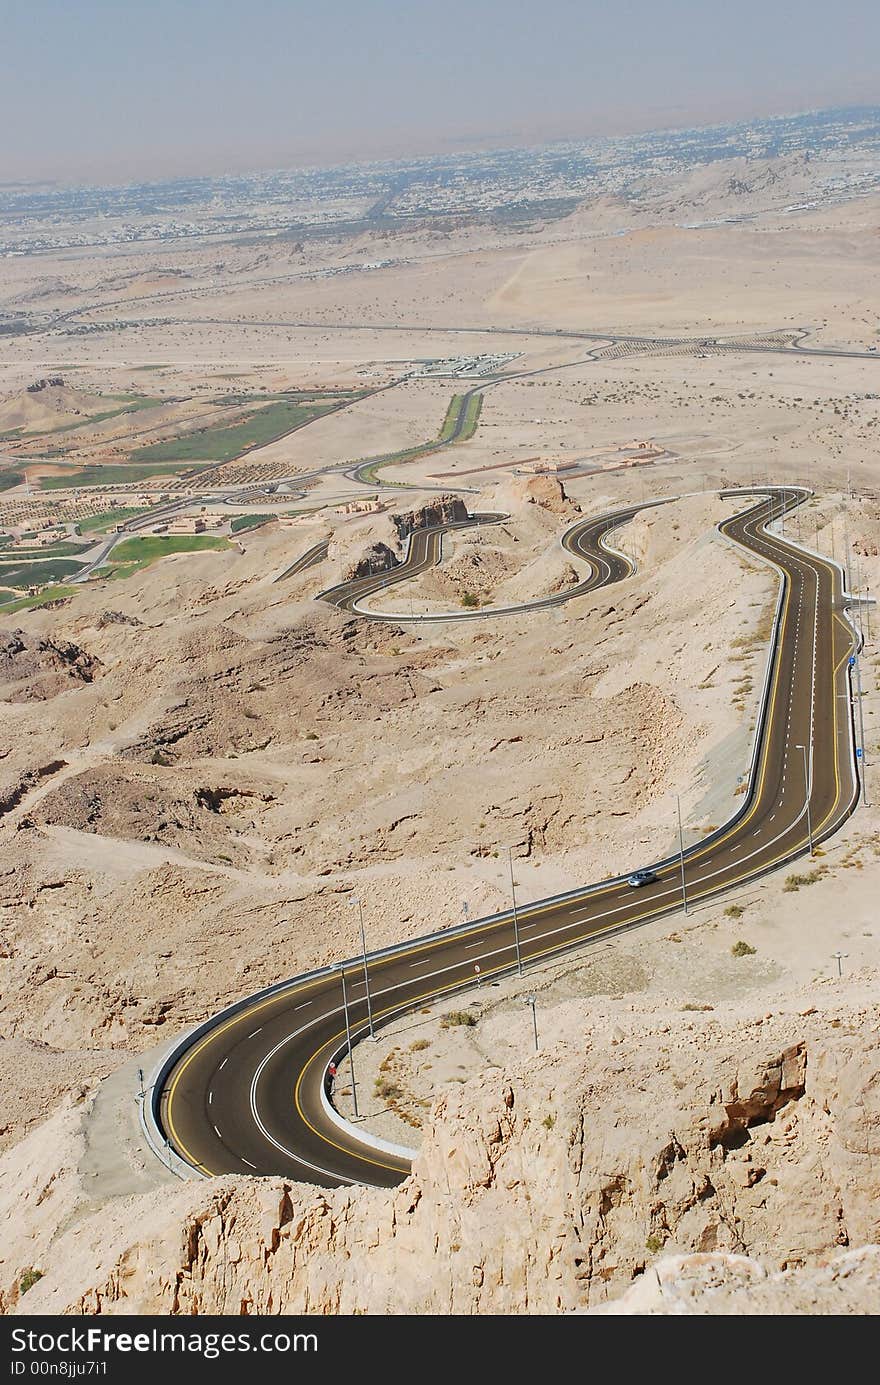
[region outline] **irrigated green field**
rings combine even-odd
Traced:
[[[41,490],[90,487],[142,482],[152,477],[177,474],[182,468],[178,463],[157,463],[147,465],[121,464],[117,465],[73,467],[62,474],[42,477],[39,483]]]
[[[205,551],[223,551],[229,549],[228,541],[224,538],[207,535],[151,535],[123,540],[113,548],[106,565],[100,569],[100,575],[114,579],[126,577],[169,555],[181,553]]]
[[[148,445],[132,452],[132,459],[138,463],[174,461],[178,463],[211,462],[217,463],[234,460],[251,449],[271,443],[298,427],[328,412],[350,396],[346,395],[317,400],[312,398],[304,402],[296,398],[284,397],[257,409],[253,414],[238,423],[204,428],[176,439]],[[242,402],[239,398],[228,402]]]
[[[232,520],[230,528],[232,533],[237,533],[260,526],[276,518],[271,514],[244,514],[235,516]]]
[[[25,589],[32,586],[42,586],[48,583],[56,582],[79,571],[81,565],[77,560],[68,558],[59,558],[40,561],[29,561],[0,564],[0,584],[17,589]]]

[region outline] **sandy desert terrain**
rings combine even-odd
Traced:
[[[528,985],[539,995],[541,1051],[532,1054],[529,1016],[509,984],[473,997],[475,1025],[443,1025],[448,1007],[397,1022],[362,1062],[375,1131],[419,1146],[413,1176],[394,1194],[351,1188],[328,1193],[278,1180],[176,1182],[137,1144],[136,1073],[160,1042],[270,982],[358,951],[350,897],[362,898],[374,948],[507,906],[509,847],[523,901],[653,861],[673,848],[678,793],[689,843],[734,812],[744,787],[777,584],[768,569],[735,550],[713,528],[737,503],[717,491],[788,481],[816,492],[794,523],[810,545],[849,564],[851,588],[880,588],[880,358],[701,348],[702,339],[808,330],[806,342],[861,353],[879,339],[876,197],[792,215],[781,212],[810,183],[796,160],[755,175],[753,221],[683,228],[682,209],[722,216],[741,167],[615,204],[606,198],[548,225],[413,227],[395,237],[390,266],[322,278],[310,273],[392,254],[367,234],[307,243],[90,248],[4,262],[3,301],[78,314],[41,333],[0,339],[0,463],[17,468],[24,456],[45,460],[47,430],[61,417],[77,463],[125,460],[143,442],[141,413],[76,425],[121,395],[148,396],[157,440],[177,439],[209,413],[212,427],[239,416],[226,397],[260,392],[375,391],[247,453],[248,475],[291,478],[280,504],[248,499],[275,517],[116,576],[100,570],[47,605],[0,607],[0,1205],[9,1234],[0,1260],[0,1304],[6,1312],[876,1312],[878,1219],[877,809],[865,803],[827,846],[815,884],[787,889],[784,871],[681,922],[666,921],[544,969]],[[369,622],[313,600],[381,546],[398,559],[402,544],[392,516],[458,492],[471,510],[503,511],[502,524],[454,535],[444,563],[378,600],[400,623]],[[576,577],[558,537],[577,516],[668,496],[670,505],[646,511],[619,533],[636,575],[548,613],[422,627],[404,617],[460,606],[464,596],[514,603],[561,589]],[[452,396],[479,386],[484,396],[474,435],[357,481],[352,464],[436,441]],[[514,357],[498,378],[475,380],[409,376],[423,360],[504,350]],[[862,662],[868,776],[878,745],[878,620],[868,609]],[[31,501],[50,505],[37,474],[1,493],[10,514]],[[602,334],[693,338],[696,345],[617,349]],[[228,473],[176,492],[193,511],[231,484]],[[328,557],[300,574],[274,580],[321,537]],[[26,391],[36,379],[64,378],[51,409]],[[379,494],[381,513],[340,515],[340,505]],[[657,444],[657,459],[622,465],[639,439]],[[554,477],[519,470],[531,457],[563,468]],[[276,517],[293,508],[317,511],[297,526]]]

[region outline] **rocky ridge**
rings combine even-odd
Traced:
[[[826,988],[817,1005],[781,1001],[778,1009],[683,1015],[671,1006],[644,1008],[604,999],[566,1015],[566,1030],[579,1036],[506,1071],[492,1068],[438,1098],[411,1176],[394,1192],[363,1188],[315,1189],[276,1179],[221,1178],[89,1208],[73,1172],[88,1131],[75,1106],[59,1113],[0,1160],[0,1210],[16,1202],[16,1231],[0,1262],[3,1308],[12,1312],[556,1313],[598,1308],[631,1292],[630,1311],[715,1311],[697,1303],[696,1282],[708,1294],[722,1264],[732,1273],[736,1292],[765,1281],[780,1312],[807,1270],[833,1297],[836,1312],[864,1312],[864,1294],[877,1280],[875,1253],[837,1257],[880,1240],[876,1173],[880,1151],[880,1011],[868,997],[877,977],[861,975],[842,988]],[[23,1299],[18,1286],[27,1268],[44,1274]]]

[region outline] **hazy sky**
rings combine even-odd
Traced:
[[[0,178],[113,179],[446,151],[470,144],[537,142],[548,138],[619,132],[837,104],[880,103],[880,0],[434,0],[246,0],[5,0],[0,11]]]

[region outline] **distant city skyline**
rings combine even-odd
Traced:
[[[0,181],[109,182],[406,157],[715,123],[834,106],[880,104],[880,7],[872,0],[738,0],[736,7],[713,0],[620,0],[612,9],[593,0],[449,0],[432,10],[394,0],[339,0],[331,9],[289,0],[159,0],[137,9],[111,0],[32,0],[4,16],[5,79],[0,89],[0,114],[7,136],[0,151]]]

